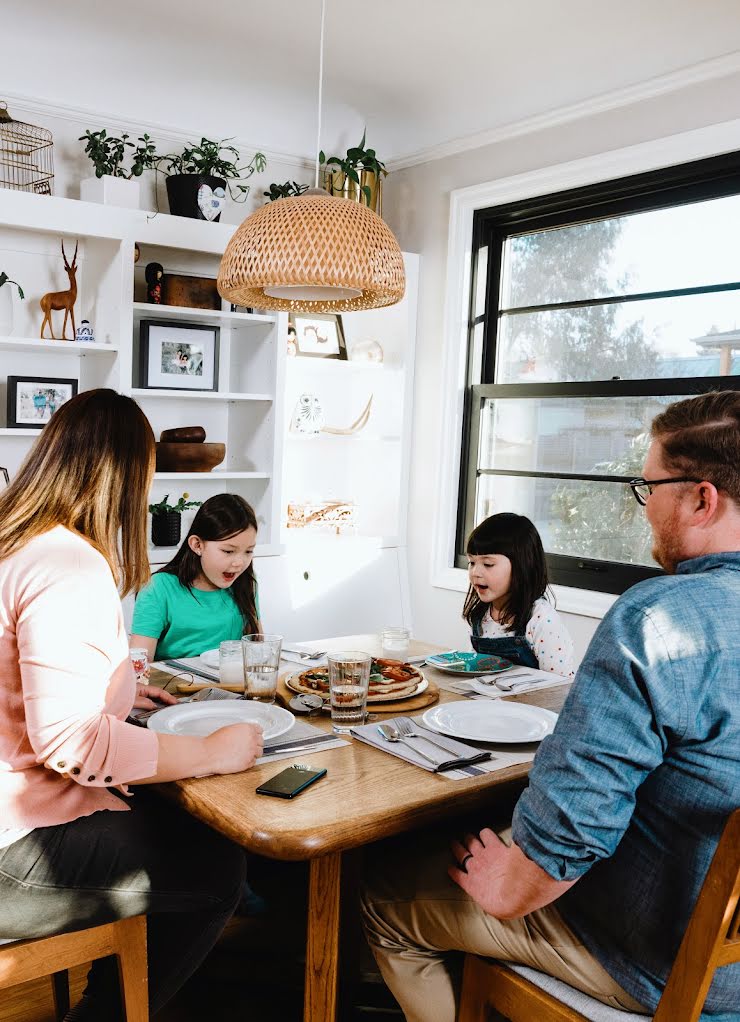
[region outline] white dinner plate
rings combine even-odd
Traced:
[[[200,658],[207,666],[218,669],[220,665],[219,658],[219,649],[215,649],[204,652],[200,654]]]
[[[505,702],[500,700],[489,702],[478,700],[465,700],[441,704],[427,710],[422,717],[424,724],[440,733],[459,738],[494,743],[519,743],[539,741],[552,732],[558,715],[547,709],[529,704]]]
[[[239,699],[196,702],[167,706],[148,719],[148,727],[161,733],[205,736],[222,727],[237,723],[255,723],[262,727],[264,740],[272,739],[287,732],[296,721],[293,714],[279,706],[248,700]]]

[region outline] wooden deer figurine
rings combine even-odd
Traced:
[[[45,327],[48,322],[52,340],[56,339],[54,335],[51,317],[51,311],[65,310],[62,335],[61,339],[66,340],[66,332],[67,320],[71,316],[72,332],[72,341],[75,336],[74,304],[77,298],[77,285],[76,278],[78,241],[76,244],[75,251],[71,265],[67,261],[62,240],[61,246],[65,269],[69,278],[70,286],[68,290],[47,293],[40,298],[40,306],[44,314],[40,336],[43,340]]]

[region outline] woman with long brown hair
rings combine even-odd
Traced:
[[[146,503],[154,465],[154,441],[150,425],[134,401],[109,389],[80,393],[53,414],[10,487],[0,495],[0,938],[29,938],[78,929],[142,913],[147,913],[151,1011],[157,1011],[190,975],[211,948],[238,901],[244,880],[243,852],[207,828],[140,791],[129,801],[129,784],[141,785],[209,773],[229,773],[248,769],[262,750],[261,731],[248,723],[223,728],[206,738],[159,734],[125,722],[137,695],[119,597],[143,585],[149,576],[146,548]],[[85,995],[68,1019],[117,1019],[117,982],[107,959],[92,966]],[[192,862],[216,864],[217,868],[192,870]]]

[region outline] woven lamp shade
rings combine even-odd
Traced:
[[[221,297],[234,304],[262,309],[339,313],[389,306],[401,300],[405,291],[405,276],[402,254],[394,235],[380,217],[361,203],[320,193],[308,193],[300,196],[281,198],[262,206],[244,221],[230,240],[221,262],[217,284]],[[300,291],[307,288],[338,289],[336,299],[330,300],[331,292],[319,293],[317,300],[311,300]],[[296,288],[296,297],[275,297],[271,290]]]

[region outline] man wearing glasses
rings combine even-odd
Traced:
[[[653,1014],[727,817],[740,805],[740,392],[724,391],[674,403],[655,419],[643,477],[628,484],[645,510],[653,535],[653,556],[668,574],[636,584],[615,603],[595,633],[551,737],[544,739],[513,815],[511,838],[506,844],[489,828],[459,839],[438,854],[425,842],[378,856],[377,875],[369,880],[364,901],[365,927],[383,976],[404,1010],[407,1022],[455,1022],[459,956],[449,952],[466,951],[532,966],[616,1008]],[[729,965],[716,971],[701,1017],[724,1022],[740,1019],[740,965]]]

